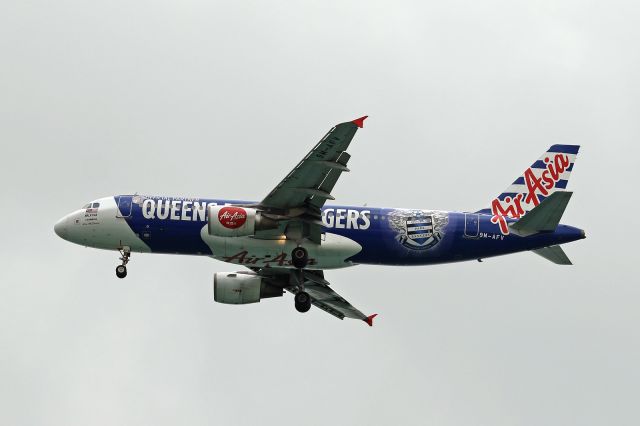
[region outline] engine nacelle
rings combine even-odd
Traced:
[[[285,293],[283,289],[265,282],[264,278],[251,272],[225,272],[221,273],[215,273],[213,286],[214,292],[214,301],[227,304],[240,304],[257,303],[263,298],[276,297],[280,297]]]
[[[208,231],[209,235],[224,237],[241,237],[254,235],[256,231],[260,230],[273,229],[278,227],[278,223],[271,219],[264,217],[261,212],[255,209],[231,206],[216,206],[212,205],[208,207]]]

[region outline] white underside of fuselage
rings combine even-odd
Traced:
[[[206,226],[201,231],[202,240],[210,247],[214,258],[226,262],[251,267],[271,267],[294,268],[291,264],[291,252],[298,244],[294,241],[285,238],[279,239],[259,239],[252,237],[220,237],[209,235]],[[306,269],[331,269],[342,268],[355,265],[347,260],[361,251],[363,246],[348,238],[340,235],[325,232],[321,244],[305,244],[309,257],[309,264]]]

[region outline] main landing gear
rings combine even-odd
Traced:
[[[292,250],[292,262],[293,266],[299,269],[302,269],[306,267],[308,263],[308,253],[306,249],[302,247],[298,246]]]
[[[126,266],[129,260],[131,253],[129,247],[124,247],[121,249],[119,249],[121,255],[120,259],[122,263],[116,267],[116,276],[121,279],[125,278],[127,275],[127,270]]]
[[[298,312],[304,313],[310,310],[311,306],[311,298],[307,292],[303,291],[299,291],[294,298],[295,303],[295,307]]]
[[[304,273],[303,269],[307,266],[309,260],[307,251],[305,248],[298,246],[292,250],[292,265],[297,268],[299,273],[299,286],[300,290],[296,293],[294,299],[295,307],[298,312],[304,313],[310,310],[311,304],[311,298],[309,294],[304,291]]]

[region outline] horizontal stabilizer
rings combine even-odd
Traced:
[[[573,192],[558,191],[553,193],[542,201],[541,203],[516,222],[508,226],[512,232],[519,236],[524,237],[535,234],[539,232],[553,232],[558,225],[569,201]]]
[[[556,245],[533,250],[533,252],[550,261],[553,263],[560,265],[572,265],[572,263],[565,253],[559,245]]]

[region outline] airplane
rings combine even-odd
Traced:
[[[120,263],[116,269],[116,277],[127,277],[127,267],[132,253],[156,253],[207,256],[245,268],[236,272],[215,272],[213,278],[214,301],[226,304],[248,304],[292,292],[296,311],[308,312],[312,305],[340,319],[348,318],[359,319],[372,326],[375,315],[365,315],[332,289],[323,271],[363,264],[390,265],[426,265],[475,260],[525,251],[531,251],[556,264],[569,266],[571,262],[559,245],[585,238],[585,232],[581,229],[559,223],[572,194],[566,188],[579,149],[579,145],[553,145],[486,208],[465,212],[412,209],[326,205],[340,176],[346,172],[350,154],[346,151],[358,129],[363,128],[366,116],[334,126],[263,200],[252,201],[146,195],[116,195],[98,199],[63,217],[54,226],[55,233],[65,240],[88,247],[120,251]]]

